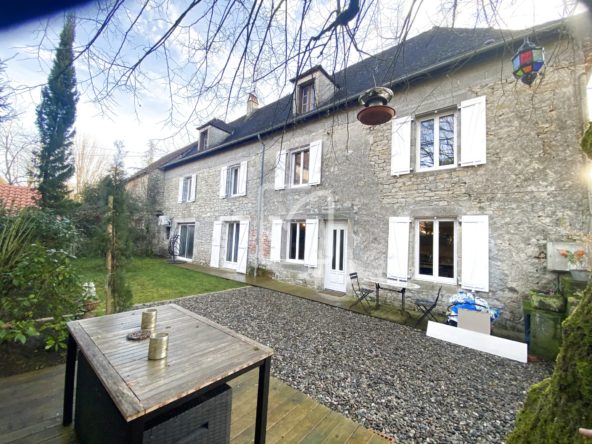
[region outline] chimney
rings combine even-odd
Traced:
[[[251,115],[252,113],[258,109],[258,102],[257,98],[254,94],[250,93],[247,102],[247,114],[246,112],[247,117]]]

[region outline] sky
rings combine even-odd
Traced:
[[[146,61],[143,69],[152,77],[138,98],[128,92],[120,91],[114,95],[115,104],[111,108],[109,115],[105,115],[92,99],[87,82],[81,82],[81,95],[77,110],[76,130],[78,134],[83,134],[96,142],[107,156],[114,154],[113,141],[122,140],[127,150],[126,167],[130,174],[142,167],[142,157],[150,139],[160,140],[159,145],[163,150],[173,151],[197,140],[197,132],[195,128],[204,123],[203,116],[224,118],[230,121],[243,115],[246,110],[246,102],[233,107],[226,112],[222,107],[210,110],[206,104],[199,104],[206,112],[190,119],[186,129],[182,131],[166,123],[170,102],[168,83],[162,76],[162,68],[166,61],[161,57],[150,57]],[[51,50],[57,43],[63,20],[63,13],[45,20],[29,23],[0,33],[0,59],[6,61],[8,77],[12,86],[27,90],[17,97],[17,103],[24,112],[22,119],[24,124],[34,132],[35,109],[40,97],[40,86],[46,82],[53,55]],[[502,0],[503,7],[496,27],[523,29],[563,17],[565,13],[563,0]],[[156,41],[166,30],[166,25],[161,20],[139,22],[138,47],[125,46],[123,55],[132,58],[141,53],[141,43]],[[426,31],[437,25],[445,24],[436,12],[442,0],[425,0],[414,24],[410,36]],[[396,13],[393,9],[385,9],[387,15],[380,18],[381,32],[369,34],[363,44],[367,52],[383,48],[391,45],[378,35],[384,35],[384,29],[402,18],[387,16]],[[271,85],[260,82],[256,85],[260,106],[278,99],[279,91]],[[313,28],[321,23],[325,13],[334,7],[335,0],[316,0],[314,7],[319,8],[319,14],[313,15],[319,23],[308,24]],[[76,46],[85,45],[92,34],[83,26],[78,26]],[[461,13],[456,22],[457,27],[474,27],[474,18]],[[194,104],[179,99],[178,108],[181,116],[189,116]],[[34,51],[29,47],[40,42],[39,27],[49,29],[41,51]],[[184,58],[192,56],[173,46],[172,62],[182,63]],[[88,70],[85,64],[76,62],[78,80],[88,80]],[[115,35],[98,45],[118,46],[117,36]],[[171,16],[177,12],[175,8],[184,4],[184,0],[172,2]],[[126,4],[131,12],[140,6],[133,0],[128,0]],[[210,69],[212,73],[222,65],[215,59]],[[203,32],[202,25],[197,25],[193,31],[198,36]],[[91,7],[77,12],[83,15],[93,11]],[[291,1],[291,5],[296,10],[301,1]],[[406,10],[409,2],[405,0],[400,10]],[[292,26],[300,26],[295,19]],[[388,3],[393,0],[380,0]]]

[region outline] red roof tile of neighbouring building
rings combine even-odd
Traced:
[[[15,207],[19,208],[23,208],[36,205],[36,200],[39,198],[39,194],[37,190],[23,186],[10,185],[6,184],[0,184],[0,206],[10,206],[11,204]]]

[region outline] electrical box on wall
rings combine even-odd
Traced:
[[[558,239],[547,241],[547,269],[551,271],[569,271],[569,264],[564,256],[562,256],[559,250],[568,250],[573,252],[583,248],[575,242]]]

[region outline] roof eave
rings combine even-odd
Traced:
[[[406,82],[415,78],[450,65],[453,65],[470,57],[474,57],[500,48],[514,43],[525,37],[533,34],[542,35],[558,30],[564,24],[565,20],[535,29],[525,30],[511,37],[479,49],[468,52],[426,68],[390,81],[380,86],[389,87],[402,82]],[[356,102],[363,92],[360,92],[345,98],[337,102],[331,103],[315,110],[316,112],[300,115],[256,134],[252,134],[216,147],[210,150],[172,162],[167,163],[159,167],[159,169],[166,170],[197,159],[203,156],[218,152],[230,147],[264,135],[282,128],[310,118],[319,116],[325,112],[329,112],[351,102]]]

